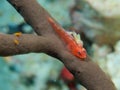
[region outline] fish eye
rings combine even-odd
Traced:
[[[80,55],[81,54],[79,50],[78,54]]]

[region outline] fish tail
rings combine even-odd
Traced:
[[[48,21],[57,34],[61,37],[59,38],[62,38],[67,44],[72,42],[72,38],[71,37],[63,28],[59,27],[51,17],[48,17]]]
[[[55,22],[51,17],[48,17],[48,21],[52,27],[56,32],[56,33],[60,35],[62,33],[63,34],[63,32],[61,30],[60,26],[59,28],[58,26]]]

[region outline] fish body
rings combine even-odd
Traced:
[[[48,17],[48,21],[52,27],[59,36],[66,44],[68,48],[69,51],[75,56],[79,58],[83,58],[82,59],[86,58],[86,51],[83,47],[83,43],[77,42],[75,38],[73,38],[75,37],[65,31],[64,29],[58,26],[52,18]]]

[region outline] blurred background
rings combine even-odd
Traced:
[[[120,12],[118,11],[120,8],[120,0],[38,0],[39,3],[68,31],[74,31],[80,34],[82,39],[84,43],[84,46],[89,54],[95,63],[96,62],[103,70],[103,71],[107,73],[109,77],[111,77],[117,89],[118,90],[120,90],[120,35]],[[37,54],[35,53],[29,53],[31,54],[18,55],[6,57],[0,57],[0,90],[87,90],[74,80],[74,78],[70,72],[66,69],[62,63],[54,58],[53,58],[42,53]],[[27,24],[25,23],[23,19],[15,10],[6,0],[0,0],[0,33],[12,34],[16,32],[28,33],[30,34],[34,33],[33,29]]]

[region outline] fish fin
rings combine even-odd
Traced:
[[[83,41],[81,39],[80,34],[78,34],[74,32],[69,32],[74,39],[77,44],[81,44],[83,47]]]

